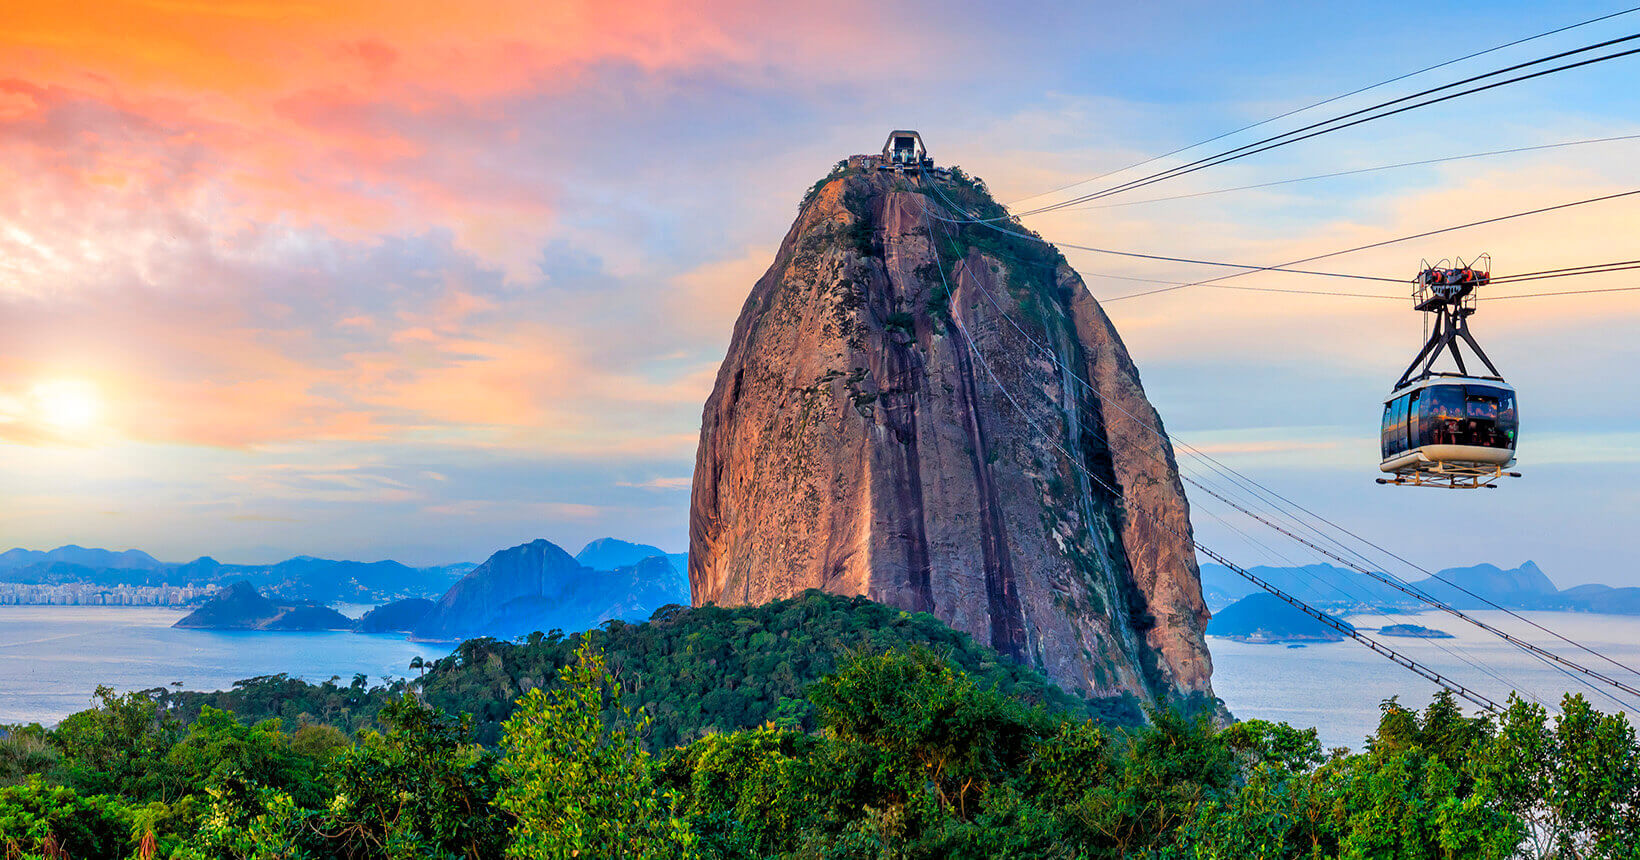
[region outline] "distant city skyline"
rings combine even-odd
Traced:
[[[541,536],[570,549],[605,535],[682,551],[700,412],[744,298],[769,263],[804,191],[842,156],[877,149],[890,128],[918,128],[936,162],[982,177],[999,200],[1031,205],[1068,196],[1043,193],[1381,79],[1614,10],[1593,3],[1281,4],[946,4],[794,6],[775,16],[731,4],[347,4],[343,7],[153,6],[112,1],[94,16],[18,6],[0,18],[0,546],[140,548],[164,559],[267,563],[299,554],[423,565],[470,561]],[[1420,343],[1411,303],[1196,288],[1106,303],[1169,430],[1290,497],[1430,568],[1535,560],[1557,584],[1640,584],[1624,550],[1640,472],[1635,331],[1640,292],[1481,303],[1475,334],[1521,394],[1521,479],[1467,494],[1376,486],[1378,404]],[[1266,264],[1640,186],[1633,140],[1362,174],[1163,202],[1063,210],[1025,220],[1050,240],[1162,255]],[[1635,58],[1508,87],[1309,141],[1110,199],[1117,204],[1464,153],[1640,133]],[[1632,258],[1640,204],[1624,199],[1329,259],[1326,269],[1411,279],[1420,260],[1490,252],[1500,273]],[[1271,124],[1276,132],[1429,86],[1634,31],[1638,14],[1517,46]],[[1144,288],[1135,278],[1193,281],[1223,270],[1064,249],[1102,300]],[[1283,563],[1206,516],[1194,518],[1201,539],[1247,565]],[[1337,282],[1265,272],[1245,284],[1305,290],[1337,289]],[[1172,164],[1257,138],[1254,131],[1158,163]],[[1634,285],[1619,274],[1576,279],[1576,290]],[[1400,295],[1404,287],[1373,282],[1359,291]]]

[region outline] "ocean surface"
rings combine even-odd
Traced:
[[[53,722],[89,706],[93,688],[102,683],[123,691],[181,684],[185,690],[227,689],[235,680],[282,672],[314,682],[364,673],[373,680],[408,676],[411,657],[443,657],[448,647],[408,642],[401,636],[326,632],[304,633],[228,632],[171,629],[182,612],[164,608],[0,606],[0,723]],[[1209,637],[1215,667],[1213,685],[1235,715],[1317,727],[1323,745],[1357,748],[1376,727],[1381,701],[1396,695],[1407,706],[1422,708],[1438,688],[1353,641],[1304,646],[1256,645]],[[1353,616],[1347,619],[1365,632],[1387,624],[1412,623],[1444,630],[1458,638],[1443,640],[1381,638],[1384,643],[1501,703],[1513,687],[1553,705],[1565,691],[1583,692],[1601,711],[1616,711],[1618,704],[1474,627],[1444,614]],[[1521,615],[1626,664],[1640,669],[1640,617],[1524,611]],[[1493,625],[1640,687],[1640,677],[1603,662],[1497,611],[1471,613]],[[353,615],[368,607],[344,607]],[[1629,712],[1640,723],[1640,711]]]
[[[282,672],[315,683],[336,675],[347,681],[362,672],[374,683],[387,676],[409,677],[408,663],[413,656],[433,657],[448,654],[448,646],[411,643],[400,634],[367,635],[344,632],[242,632],[171,629],[184,613],[175,609],[156,607],[0,606],[0,724],[38,722],[49,725],[90,705],[94,688],[102,683],[124,692],[182,683],[179,689],[214,690],[231,688],[233,681]]]
[[[1214,661],[1213,688],[1237,717],[1283,721],[1299,727],[1316,727],[1324,749],[1342,745],[1360,751],[1365,738],[1376,730],[1381,702],[1395,695],[1405,707],[1423,709],[1439,687],[1352,640],[1293,648],[1280,644],[1249,644],[1209,636],[1208,645]],[[1525,652],[1460,619],[1438,612],[1415,614],[1347,616],[1347,620],[1369,637],[1502,704],[1512,688],[1539,700],[1553,712],[1565,692],[1581,692],[1598,711],[1615,712],[1623,704],[1550,667]],[[1519,611],[1518,615],[1626,665],[1640,670],[1640,617],[1580,613]],[[1467,613],[1495,627],[1635,687],[1640,687],[1640,675],[1601,660],[1498,610]],[[1453,639],[1378,638],[1369,628],[1411,623],[1452,633]],[[1619,691],[1594,682],[1619,700],[1626,699],[1631,723],[1640,723],[1640,705]],[[1477,710],[1459,700],[1468,712]]]

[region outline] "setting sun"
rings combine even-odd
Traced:
[[[41,422],[61,431],[75,432],[89,429],[96,423],[102,412],[101,400],[95,387],[83,382],[73,381],[53,381],[37,384],[32,391],[34,406]]]

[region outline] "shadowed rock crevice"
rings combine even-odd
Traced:
[[[757,604],[815,587],[933,614],[1015,659],[1038,667],[1062,685],[1096,695],[1135,695],[1146,702],[1211,696],[1211,664],[1201,635],[1207,619],[1192,549],[1186,503],[1168,444],[1119,337],[1077,276],[1053,248],[970,224],[948,227],[927,216],[950,214],[940,195],[951,195],[963,209],[1002,214],[980,185],[961,176],[940,180],[842,169],[813,193],[743,308],[703,417],[691,509],[690,581],[694,603]]]

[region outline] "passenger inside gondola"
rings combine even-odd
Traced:
[[[1463,389],[1455,386],[1434,386],[1424,390],[1424,395],[1421,399],[1421,426],[1426,429],[1425,444],[1462,444],[1460,423],[1465,417]]]

